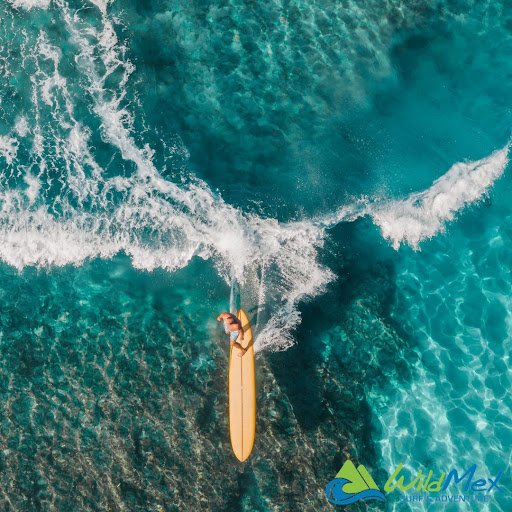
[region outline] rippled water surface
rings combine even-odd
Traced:
[[[380,486],[401,462],[408,471],[464,469],[475,463],[491,477],[504,468],[503,486],[510,486],[512,423],[510,390],[512,222],[510,169],[512,12],[507,1],[434,0],[221,2],[70,0],[8,0],[0,5],[0,496],[3,510],[115,511],[317,511],[329,507],[323,490],[347,458],[365,465]],[[248,462],[240,465],[231,453],[227,417],[228,344],[214,317],[228,307],[237,287],[256,333],[258,414],[255,450]],[[510,510],[508,494],[492,494],[486,503],[434,505],[400,502],[397,490],[383,502],[356,503],[352,510]]]

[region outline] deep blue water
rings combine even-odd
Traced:
[[[489,478],[504,468],[503,485],[510,489],[512,292],[512,212],[508,158],[512,119],[512,12],[508,1],[303,1],[243,2],[7,0],[0,8],[0,501],[4,510],[58,510],[175,511],[196,508],[215,511],[313,511],[330,509],[323,490],[347,458],[365,465],[381,487],[400,462],[408,471],[465,469],[475,462]],[[240,300],[250,315],[256,334],[258,377],[258,421],[255,452],[244,466],[236,463],[229,445],[226,390],[228,345],[214,317],[231,305],[233,283],[240,285]],[[356,504],[353,510],[510,510],[508,494],[490,494],[487,504],[401,503],[395,490],[384,503]]]

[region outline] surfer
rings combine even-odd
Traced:
[[[240,335],[240,341],[243,341],[244,337],[244,333],[242,325],[240,320],[234,315],[228,312],[224,312],[219,314],[217,318],[217,322],[223,320],[225,333],[230,335],[230,341],[231,345],[236,345],[243,352],[238,354],[240,357],[247,352],[248,348],[244,348],[237,340]]]

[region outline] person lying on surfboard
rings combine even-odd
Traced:
[[[230,341],[231,345],[236,345],[243,352],[239,354],[240,358],[248,349],[243,347],[237,340],[239,335],[242,342],[244,338],[244,333],[242,325],[240,320],[234,315],[228,312],[224,312],[219,314],[217,318],[217,322],[223,320],[224,325],[225,333],[230,335]]]

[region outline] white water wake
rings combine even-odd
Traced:
[[[402,200],[395,200],[373,206],[369,212],[373,220],[380,228],[383,236],[390,241],[395,249],[399,248],[400,244],[406,243],[417,249],[421,241],[431,238],[444,230],[447,223],[454,219],[455,215],[467,206],[480,201],[503,173],[509,161],[510,141],[506,146],[486,157],[476,161],[456,163],[429,188],[421,192],[415,193]]]
[[[32,10],[33,9],[47,9],[50,4],[50,0],[8,0],[11,5],[16,9]]]
[[[173,271],[186,266],[194,256],[211,260],[228,284],[235,280],[244,288],[245,297],[257,297],[271,322],[257,320],[260,327],[256,343],[257,349],[281,350],[293,343],[292,330],[301,322],[297,306],[302,299],[317,295],[332,278],[332,273],[318,263],[318,250],[324,242],[324,230],[307,221],[281,224],[276,221],[245,213],[229,205],[199,180],[191,178],[187,183],[178,185],[163,178],[153,163],[153,150],[148,146],[139,147],[133,135],[133,115],[126,107],[126,86],[134,67],[124,56],[125,48],[118,40],[113,25],[107,14],[107,2],[93,1],[102,19],[97,28],[87,23],[62,0],[55,0],[71,43],[76,49],[75,60],[83,92],[89,100],[90,108],[99,122],[103,141],[115,150],[129,166],[113,176],[97,162],[91,140],[91,128],[77,117],[72,87],[60,72],[62,55],[59,47],[52,45],[44,30],[38,35],[36,47],[24,57],[36,70],[32,77],[33,118],[28,131],[13,129],[11,134],[0,141],[0,148],[7,164],[1,175],[0,206],[0,259],[21,270],[27,266],[79,265],[93,257],[110,258],[121,251],[129,255],[136,268],[151,270],[158,267]],[[22,136],[33,137],[30,166],[23,166],[16,159],[16,149]],[[59,190],[55,197],[47,188],[57,181]],[[117,75],[115,90],[105,84]],[[51,126],[44,122],[45,118],[51,118]]]
[[[479,160],[455,163],[448,171],[434,182],[428,189],[413,193],[403,199],[376,199],[360,198],[342,207],[333,214],[317,219],[317,224],[323,227],[330,227],[342,222],[351,222],[368,215],[380,229],[382,236],[391,242],[392,246],[398,250],[403,243],[419,250],[420,243],[444,232],[446,225],[468,206],[480,202],[504,172],[509,162],[509,153],[512,142],[508,142],[504,147]]]
[[[6,164],[0,171],[0,259],[20,270],[27,266],[45,267],[82,264],[85,260],[97,257],[110,258],[122,251],[129,255],[135,267],[148,271],[159,267],[172,271],[185,267],[195,256],[212,261],[228,285],[235,281],[241,285],[243,302],[256,304],[256,349],[283,350],[293,344],[293,331],[300,322],[299,302],[321,294],[334,275],[317,260],[330,226],[369,215],[395,247],[405,242],[416,248],[421,241],[435,235],[464,207],[479,200],[502,173],[508,161],[508,146],[479,161],[456,164],[428,189],[401,200],[377,201],[358,200],[321,219],[282,223],[238,210],[213,193],[204,182],[191,178],[179,185],[163,178],[153,162],[153,149],[137,142],[134,135],[134,117],[128,106],[126,85],[134,69],[107,13],[108,1],[92,1],[98,13],[98,24],[90,24],[62,0],[54,0],[75,53],[74,60],[80,79],[81,93],[99,125],[103,143],[111,148],[123,165],[121,170],[113,174],[112,169],[99,164],[92,141],[93,130],[77,113],[77,94],[60,71],[63,57],[61,49],[52,43],[42,29],[33,48],[27,40],[23,62],[32,87],[32,112],[18,118],[10,133],[0,137],[0,153]],[[32,140],[30,165],[22,165],[18,148]],[[46,7],[44,2],[23,2],[27,5]]]

